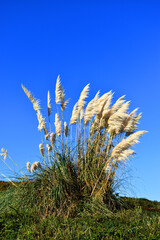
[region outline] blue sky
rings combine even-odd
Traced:
[[[160,85],[160,16],[159,12],[160,6],[159,1],[112,1],[13,1],[0,1],[0,101],[1,107],[0,130],[0,148],[5,147],[21,168],[25,168],[26,161],[34,162],[39,159],[40,155],[38,146],[41,140],[37,127],[38,125],[36,115],[29,101],[21,88],[21,82],[33,93],[36,98],[40,99],[43,115],[46,115],[47,91],[50,90],[52,101],[54,101],[54,95],[56,79],[59,73],[67,96],[71,99],[66,112],[66,118],[69,119],[73,106],[78,99],[81,91],[85,85],[90,82],[90,94],[88,100],[94,97],[95,93],[100,90],[102,94],[111,90],[115,91],[114,100],[125,94],[127,100],[131,100],[130,111],[139,106],[139,112],[143,113],[138,130],[145,130],[149,132],[144,135],[140,142],[135,148],[137,154],[131,161],[130,166],[132,170],[130,182],[133,186],[130,195],[160,201],[159,185],[160,181],[160,155],[159,151],[160,145],[160,129],[159,125],[160,113],[160,103],[159,99]],[[5,165],[1,162],[0,171],[8,175],[12,175]],[[54,122],[54,116],[52,116],[52,125]]]

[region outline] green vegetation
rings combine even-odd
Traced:
[[[120,198],[119,200],[125,202],[127,205],[128,209],[122,208],[119,210],[112,212],[108,210],[106,206],[93,202],[91,203],[87,201],[83,203],[83,208],[77,208],[76,214],[72,217],[66,218],[59,216],[48,215],[40,217],[36,213],[37,206],[34,208],[26,207],[22,206],[23,202],[23,198],[17,198],[18,194],[18,191],[22,191],[22,186],[19,185],[18,188],[10,187],[5,190],[0,192],[0,239],[4,240],[21,239],[26,239],[30,240],[35,239],[42,239],[46,240],[53,239],[64,239],[68,240],[85,239],[126,239],[160,239],[160,211],[160,203],[158,202],[150,201],[146,199],[126,198]],[[4,186],[7,183],[3,183]]]
[[[22,171],[14,160],[9,156],[8,151],[2,148],[1,153],[3,163],[7,165],[14,175],[17,181],[13,181],[3,174],[1,174],[10,181],[10,185],[5,187],[2,183],[0,195],[0,210],[1,216],[0,220],[1,234],[2,239],[115,239],[136,239],[154,239],[160,236],[159,228],[160,224],[159,214],[158,209],[150,215],[147,211],[136,205],[138,203],[132,199],[129,200],[118,196],[116,192],[116,187],[122,183],[121,173],[125,170],[125,166],[127,159],[135,153],[132,148],[146,131],[136,131],[141,114],[136,115],[137,109],[128,114],[129,102],[124,101],[124,96],[120,97],[111,107],[111,102],[113,95],[112,90],[99,98],[99,91],[84,109],[86,99],[89,89],[89,83],[83,90],[80,95],[78,102],[75,104],[70,121],[70,128],[64,120],[64,110],[68,101],[65,97],[64,90],[58,76],[57,80],[55,94],[55,99],[57,106],[57,112],[55,115],[55,132],[52,132],[51,117],[51,103],[50,94],[48,91],[48,128],[40,110],[39,100],[35,99],[33,95],[22,84],[22,87],[27,96],[32,103],[39,122],[38,129],[41,133],[41,142],[39,147],[42,158],[41,162],[37,161],[33,163],[27,162],[27,168],[28,172]],[[8,165],[8,159],[14,163],[19,170],[18,174]]]

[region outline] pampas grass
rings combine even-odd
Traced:
[[[42,156],[45,156],[45,152],[44,154],[45,150],[45,149],[42,143],[40,144],[39,145],[40,152]]]
[[[32,164],[30,169],[31,173],[32,173],[39,168],[41,168],[41,163],[38,161],[37,161]]]
[[[77,102],[74,106],[73,110],[72,111],[72,115],[70,121],[70,125],[75,124],[77,123],[79,115],[78,103]]]
[[[6,150],[3,148],[1,148],[1,152],[0,155],[4,157],[4,160],[6,160],[7,156],[7,150]]]
[[[62,132],[62,128],[60,119],[57,113],[55,115],[55,127],[56,133],[59,137],[60,136]]]
[[[50,101],[51,103],[50,92],[48,90],[47,100],[48,114],[49,117],[51,113],[51,105]]]
[[[117,180],[117,172],[128,160],[135,152],[132,148],[135,144],[139,142],[139,138],[147,131],[137,131],[137,126],[141,117],[141,113],[137,114],[138,108],[129,113],[129,109],[130,101],[125,101],[125,96],[120,97],[116,102],[112,104],[114,94],[110,91],[100,96],[100,91],[98,91],[93,99],[89,102],[85,109],[86,99],[88,96],[90,85],[88,84],[84,87],[76,104],[74,105],[69,126],[64,119],[63,113],[69,100],[65,98],[64,89],[60,81],[59,75],[57,78],[55,92],[55,102],[57,106],[57,111],[55,114],[55,123],[51,122],[50,116],[54,113],[54,106],[52,110],[50,92],[48,91],[47,99],[48,121],[42,116],[39,100],[36,100],[29,90],[22,85],[23,90],[32,103],[38,119],[38,129],[41,133],[42,142],[38,145],[42,159],[33,163],[27,162],[27,169],[29,173],[28,182],[32,181],[36,186],[36,190],[35,188],[30,191],[31,199],[33,199],[33,195],[37,197],[38,207],[41,215],[46,214],[52,214],[68,216],[74,212],[83,199],[93,199],[106,205],[111,208],[110,200],[113,196],[114,192],[114,185]],[[4,157],[3,162],[7,157],[7,151],[2,149],[0,155]],[[75,131],[72,130],[73,125],[76,126]],[[55,129],[51,132],[51,127]]]
[[[56,104],[60,104],[61,100],[61,89],[60,88],[61,84],[60,80],[60,76],[58,76],[57,79],[55,93],[55,100]]]

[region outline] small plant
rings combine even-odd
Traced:
[[[22,171],[25,182],[21,187],[22,198],[25,199],[23,204],[29,204],[32,208],[36,208],[37,213],[43,215],[52,214],[68,216],[76,211],[77,207],[82,207],[87,205],[85,204],[81,206],[81,203],[86,201],[91,202],[91,206],[97,206],[96,204],[108,204],[112,210],[113,207],[112,200],[113,199],[114,187],[117,171],[121,165],[125,163],[135,152],[132,148],[138,141],[138,139],[147,131],[136,131],[138,122],[141,117],[141,113],[137,114],[137,108],[130,113],[128,111],[130,102],[124,100],[124,96],[120,97],[112,106],[111,103],[113,96],[112,90],[100,97],[98,91],[93,99],[89,102],[85,108],[86,100],[89,90],[89,84],[83,89],[77,102],[73,108],[71,118],[68,124],[64,119],[63,113],[70,99],[65,99],[64,89],[58,76],[56,84],[55,95],[55,100],[57,107],[57,112],[55,115],[54,132],[50,117],[52,111],[50,94],[49,90],[47,97],[48,121],[43,117],[40,108],[40,102],[31,93],[27,88],[22,85],[22,87],[27,96],[32,103],[38,119],[38,129],[41,134],[41,142],[39,147],[43,160],[42,162],[27,163],[27,167],[29,174],[26,176]],[[3,161],[6,163],[7,151],[2,148],[1,153],[4,157]]]

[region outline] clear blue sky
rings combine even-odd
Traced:
[[[159,98],[160,88],[160,1],[154,1],[55,1],[2,1],[0,3],[0,103],[1,107],[0,128],[0,148],[4,147],[19,165],[24,168],[27,161],[33,162],[39,159],[40,155],[38,146],[41,140],[40,135],[37,129],[38,124],[36,116],[31,104],[21,88],[21,82],[41,101],[42,111],[45,116],[46,110],[46,99],[47,91],[50,90],[53,101],[56,79],[59,73],[67,96],[71,99],[65,115],[70,117],[72,108],[78,98],[81,91],[86,84],[90,83],[89,101],[100,88],[101,94],[113,89],[115,100],[126,93],[126,100],[131,100],[130,111],[139,106],[139,112],[143,113],[138,130],[145,130],[149,132],[144,135],[140,142],[135,148],[137,155],[131,160],[132,176],[131,181],[136,196],[160,201],[160,193],[159,189],[160,181],[160,124],[160,102]],[[0,171],[6,174],[11,175],[6,166],[1,161]],[[52,124],[54,121],[54,116],[52,116]]]

